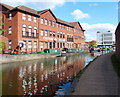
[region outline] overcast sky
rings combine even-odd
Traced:
[[[9,5],[14,6],[22,5],[35,9],[39,11],[41,10],[50,8],[52,10],[56,17],[66,21],[71,22],[79,21],[81,25],[86,31],[85,30],[86,41],[96,40],[96,32],[99,31],[103,32],[101,31],[107,32],[105,31],[110,31],[114,33],[117,25],[118,23],[118,8],[119,10],[118,4],[118,0],[91,0],[91,2],[88,0],[28,0],[11,0],[11,2],[8,2],[8,0],[1,0],[1,2]],[[104,2],[105,1],[107,2]]]

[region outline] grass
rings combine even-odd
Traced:
[[[120,63],[117,59],[115,55],[115,54],[111,56],[111,61],[112,59],[113,66],[119,78],[120,76]]]

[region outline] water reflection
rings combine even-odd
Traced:
[[[6,64],[3,64],[2,75],[2,94],[5,95],[54,95],[58,87],[66,81],[68,81],[74,76],[82,69],[84,68],[86,64],[94,58],[89,54],[85,54],[83,55],[67,56],[51,59],[38,60],[22,62]]]

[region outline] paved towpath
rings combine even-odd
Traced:
[[[73,95],[118,95],[118,79],[119,79],[116,73],[113,68],[111,61],[111,56],[113,53],[113,52],[99,57],[92,63],[90,65],[83,74],[80,79],[75,89],[75,92],[73,92]]]

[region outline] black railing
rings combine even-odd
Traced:
[[[67,41],[70,42],[74,42],[74,39],[72,38],[67,38]]]

